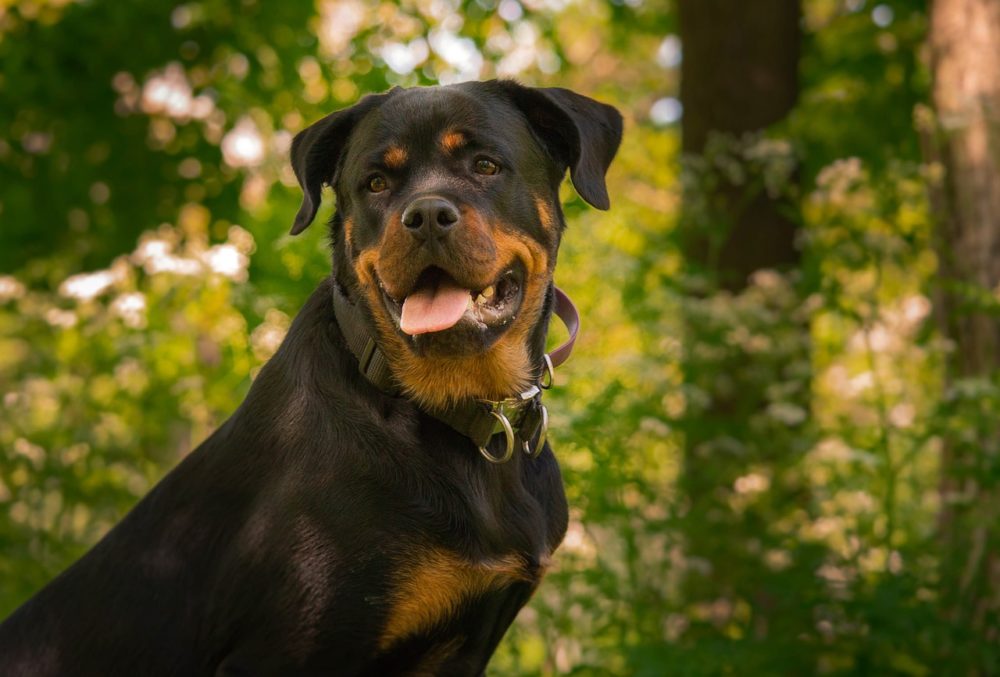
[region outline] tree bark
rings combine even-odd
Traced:
[[[937,300],[942,332],[955,346],[948,365],[948,380],[979,378],[996,380],[1000,357],[1000,317],[995,296],[1000,285],[1000,4],[995,0],[935,0],[931,7],[930,28],[933,80],[933,100],[939,125],[937,153],[945,171],[942,185],[934,187],[938,216],[939,253],[942,288]],[[1000,639],[1000,483],[996,479],[1000,470],[1000,423],[975,402],[971,408],[959,411],[962,430],[946,436],[942,467],[942,499],[941,526],[943,598],[946,614],[966,648],[954,648],[969,663],[968,674],[992,672],[996,658],[969,647],[984,647]]]
[[[799,91],[798,69],[801,38],[801,8],[798,0],[678,0],[679,22],[684,54],[681,69],[681,100],[683,108],[682,149],[686,154],[701,154],[711,134],[741,135],[762,130],[784,119],[795,105]],[[714,268],[721,285],[735,291],[745,286],[749,274],[761,268],[780,268],[797,264],[800,258],[795,246],[795,223],[784,214],[780,202],[762,191],[746,200],[745,186],[722,186],[720,190],[728,231],[715,253],[704,234],[689,233],[688,255],[692,260]]]
[[[745,162],[742,181],[734,181],[710,159],[713,133],[740,149],[743,135],[760,131],[783,120],[798,101],[801,8],[797,0],[677,0],[683,51],[681,97],[683,107],[682,144],[690,166],[705,174],[684,197],[681,236],[686,262],[711,282],[691,295],[686,306],[684,378],[691,394],[682,424],[685,437],[684,468],[679,482],[687,508],[683,528],[690,573],[685,578],[684,600],[694,608],[712,609],[709,620],[692,625],[685,636],[696,642],[700,635],[719,641],[719,628],[738,622],[745,636],[794,639],[810,623],[812,610],[789,596],[747,542],[752,539],[761,550],[779,547],[778,538],[768,531],[783,506],[798,505],[787,471],[802,453],[792,447],[804,437],[797,426],[808,412],[808,329],[797,315],[799,289],[775,294],[751,291],[741,297],[753,272],[763,269],[797,269],[802,259],[796,245],[795,201],[790,192],[774,197],[762,189],[755,168]],[[794,423],[782,423],[768,416],[769,384],[798,384]],[[770,350],[749,353],[736,336],[741,332],[773,338]],[[767,490],[783,494],[778,499],[760,501],[745,509],[738,504],[746,493]],[[787,663],[789,673],[809,671],[809,660]],[[737,622],[733,609],[749,604],[750,612]],[[767,312],[752,312],[755,303],[770,304]],[[814,566],[804,556],[800,566]],[[715,294],[720,288],[734,295]]]

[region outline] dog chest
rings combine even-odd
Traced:
[[[452,616],[465,604],[484,594],[517,582],[529,583],[533,588],[541,580],[548,562],[530,562],[521,555],[511,554],[497,559],[475,562],[464,560],[455,554],[442,549],[429,549],[419,554],[410,564],[399,571],[392,583],[393,590],[386,622],[379,642],[382,649],[386,649],[399,640],[440,624]]]

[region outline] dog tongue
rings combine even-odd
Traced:
[[[470,299],[471,290],[460,287],[452,279],[442,279],[435,285],[430,285],[415,290],[403,301],[400,324],[401,331],[409,335],[415,335],[445,330],[456,324],[463,315]]]

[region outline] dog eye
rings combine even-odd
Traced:
[[[500,170],[499,166],[492,161],[486,158],[480,158],[475,161],[475,169],[476,173],[486,175],[496,175]]]
[[[367,182],[367,189],[373,193],[379,193],[387,189],[388,185],[386,179],[382,176],[377,174],[370,177]]]

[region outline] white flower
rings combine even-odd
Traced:
[[[10,300],[22,298],[26,291],[25,285],[12,276],[6,275],[0,275],[0,304]]]
[[[750,474],[737,478],[734,483],[734,489],[737,493],[742,494],[759,493],[767,490],[770,486],[770,479],[766,476],[759,473],[750,473]]]
[[[265,146],[264,141],[254,122],[248,117],[244,117],[239,120],[234,128],[223,137],[221,147],[225,162],[233,167],[250,167],[259,165],[265,154]]]
[[[90,301],[106,291],[122,276],[113,270],[102,270],[91,273],[81,273],[68,278],[59,286],[59,293],[67,297],[74,298],[81,301]]]
[[[212,247],[203,254],[203,259],[212,271],[238,281],[247,281],[247,269],[250,259],[233,244],[220,244]]]
[[[111,305],[111,310],[123,320],[126,325],[132,328],[140,328],[145,325],[147,305],[145,297],[141,293],[135,292],[131,292],[120,295],[116,298]]]

